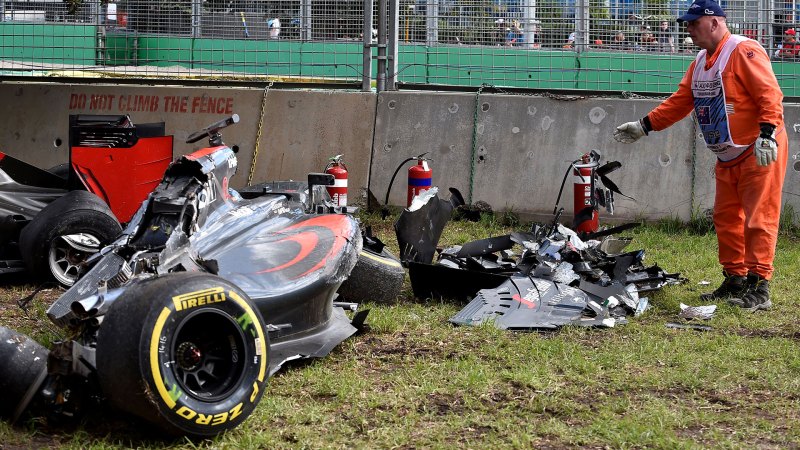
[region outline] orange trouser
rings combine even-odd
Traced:
[[[788,158],[788,147],[787,134],[784,128],[780,126],[776,139],[778,143],[778,160],[765,167],[758,166],[751,147],[740,157],[728,162],[717,161],[715,170],[716,178],[716,193],[713,217],[719,245],[719,261],[726,272],[736,275],[757,274],[766,279],[771,279],[778,232],[781,206],[781,195]]]

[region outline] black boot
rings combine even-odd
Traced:
[[[741,297],[746,290],[747,286],[745,276],[730,274],[723,270],[724,279],[719,287],[712,292],[701,294],[699,298],[703,301],[712,301],[717,299],[733,297]]]
[[[766,310],[770,309],[772,305],[769,292],[769,281],[755,274],[747,274],[747,288],[745,293],[738,298],[731,298],[728,303],[753,312],[759,310]]]

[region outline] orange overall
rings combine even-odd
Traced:
[[[735,47],[721,72],[730,136],[733,141],[750,145],[739,156],[727,161],[717,160],[715,171],[716,177],[716,193],[714,211],[714,220],[719,244],[719,261],[727,273],[735,275],[757,274],[766,279],[771,279],[776,245],[781,204],[781,194],[788,157],[788,142],[783,117],[782,94],[766,53],[756,41],[745,40]],[[696,61],[690,66],[680,83],[677,91],[647,115],[654,131],[663,130],[691,113],[695,107],[692,84]],[[752,145],[760,133],[760,123],[768,123],[775,126],[775,138],[778,144],[778,159],[767,167],[757,166]],[[714,54],[706,58],[705,68],[709,70],[732,35],[728,34],[717,47]]]

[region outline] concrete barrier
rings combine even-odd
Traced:
[[[175,155],[187,153],[203,145],[183,143],[187,135],[233,112],[240,114],[242,122],[222,132],[227,144],[239,147],[240,171],[232,181],[234,187],[275,179],[304,179],[307,173],[322,171],[329,157],[343,153],[350,172],[350,202],[363,201],[368,188],[382,201],[394,170],[403,159],[427,152],[434,172],[433,183],[444,189],[454,186],[473,201],[484,200],[498,210],[512,210],[524,216],[551,215],[562,179],[571,161],[593,148],[602,153],[604,161],[620,160],[624,167],[610,175],[623,192],[636,200],[616,197],[616,219],[678,217],[685,220],[714,204],[713,157],[705,148],[692,120],[687,118],[664,132],[653,133],[632,146],[618,143],[611,137],[616,124],[643,117],[659,100],[583,97],[572,100],[542,96],[460,93],[406,92],[369,93],[319,90],[294,90],[235,87],[203,87],[5,82],[0,85],[0,93],[6,101],[0,105],[4,126],[0,128],[0,150],[46,169],[68,159],[68,114],[130,114],[136,123],[165,121],[168,133],[176,136]],[[790,160],[784,191],[784,202],[800,212],[800,153],[795,139],[800,128],[800,108],[794,104],[784,105],[790,144]],[[392,205],[405,205],[406,169],[402,169],[389,198]],[[569,175],[560,204],[568,215],[572,213],[572,179]]]

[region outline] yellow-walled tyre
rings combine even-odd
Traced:
[[[98,334],[96,357],[99,382],[103,393],[113,406],[152,422],[171,434],[193,437],[210,437],[237,426],[251,414],[263,394],[268,376],[268,339],[261,314],[242,290],[220,277],[203,273],[175,273],[133,284],[111,305],[101,324]]]

